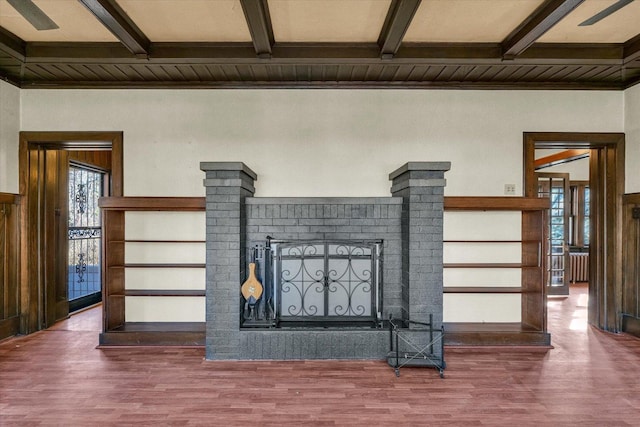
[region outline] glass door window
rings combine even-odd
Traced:
[[[104,174],[77,166],[70,166],[69,171],[69,213],[68,236],[69,243],[68,264],[68,295],[70,312],[101,301],[101,215],[97,200],[103,195],[104,181]]]
[[[569,200],[569,174],[559,173],[538,173],[538,197],[549,197],[547,252],[546,262],[547,266],[546,277],[547,287],[549,295],[568,295],[569,291],[569,231],[569,215],[570,211]]]

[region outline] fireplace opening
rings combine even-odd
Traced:
[[[332,327],[363,327],[374,328],[382,326],[382,252],[383,244],[382,240],[362,241],[324,240],[320,241],[299,241],[267,240],[266,244],[253,245],[250,257],[264,290],[259,300],[253,301],[243,298],[242,327],[306,328],[311,327],[327,328]]]

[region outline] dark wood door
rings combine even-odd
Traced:
[[[67,242],[68,202],[68,171],[69,157],[66,151],[36,146],[27,152],[29,157],[28,198],[27,221],[29,225],[26,236],[30,250],[27,255],[29,272],[37,283],[37,288],[30,295],[30,309],[37,313],[37,329],[45,329],[60,320],[68,317],[67,278]]]

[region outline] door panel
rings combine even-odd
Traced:
[[[43,218],[44,233],[42,233],[41,247],[45,248],[42,255],[44,282],[44,327],[49,327],[59,320],[66,318],[68,314],[68,307],[66,273],[67,257],[66,245],[67,225],[67,191],[68,181],[66,172],[68,167],[68,156],[65,151],[55,150],[45,150],[45,177],[43,197],[44,201]]]
[[[569,249],[568,241],[569,241],[570,185],[569,174],[563,173],[536,173],[538,185],[538,197],[549,197],[550,205],[548,221],[547,252],[547,266],[546,283],[549,295],[568,295],[570,278]]]
[[[103,194],[104,173],[74,164],[69,166],[68,179],[68,202],[69,206],[68,215],[68,295],[70,311],[74,311],[101,301],[101,261],[102,257],[101,232],[101,214],[98,205],[98,200]]]

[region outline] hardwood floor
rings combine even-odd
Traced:
[[[445,378],[441,380],[434,369],[402,368],[400,377],[396,378],[392,369],[383,361],[219,362],[203,361],[204,350],[200,348],[97,348],[101,314],[99,308],[76,315],[48,330],[28,336],[9,339],[0,343],[0,426],[79,425],[222,425],[262,426],[303,425],[398,425],[607,426],[638,425],[640,418],[640,339],[625,335],[608,334],[586,326],[586,288],[577,285],[570,298],[552,300],[549,304],[549,321],[554,349],[547,351],[528,349],[505,350],[496,348],[448,351]]]

